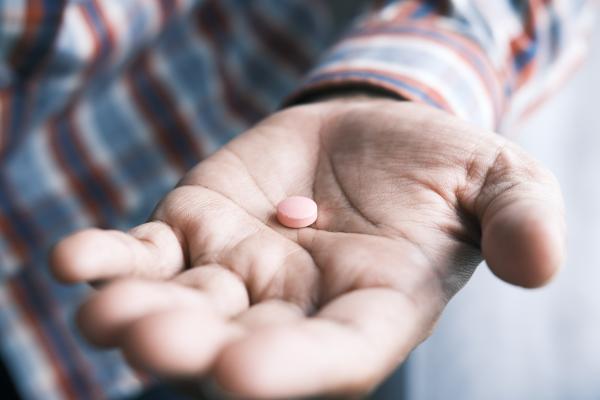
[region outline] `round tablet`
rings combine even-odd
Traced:
[[[309,226],[317,220],[317,204],[312,199],[301,196],[293,196],[287,198],[279,203],[277,207],[277,220],[283,225],[290,228],[300,228]]]

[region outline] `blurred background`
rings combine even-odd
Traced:
[[[406,398],[413,400],[456,399],[466,400],[545,399],[600,399],[600,176],[600,48],[600,31],[596,29],[588,60],[560,90],[529,119],[514,132],[507,133],[555,173],[561,184],[565,198],[568,224],[568,257],[564,269],[555,281],[545,288],[532,291],[509,286],[493,276],[486,266],[480,266],[467,286],[451,301],[432,336],[413,353],[404,374]]]

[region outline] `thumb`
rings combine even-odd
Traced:
[[[482,232],[482,253],[489,267],[495,275],[509,283],[530,288],[542,286],[552,278],[563,263],[565,252],[566,225],[564,219],[563,201],[558,183],[554,176],[537,162],[514,144],[502,140],[491,158],[475,201],[475,211],[481,224]]]

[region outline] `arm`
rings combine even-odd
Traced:
[[[300,91],[292,96],[291,102],[303,100],[323,91],[351,86],[376,88],[400,97],[429,104],[483,127],[491,129],[508,126],[514,121],[531,110],[552,89],[562,82],[581,60],[586,48],[587,39],[596,11],[596,3],[592,1],[555,0],[546,2],[530,1],[487,1],[475,0],[466,2],[450,1],[395,1],[378,11],[368,15],[339,43],[329,51],[320,64],[309,76]]]

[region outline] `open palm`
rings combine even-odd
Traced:
[[[116,279],[93,295],[81,308],[78,322],[87,339],[100,346],[119,346],[132,364],[168,377],[194,379],[210,374],[225,390],[247,397],[283,397],[366,392],[380,382],[428,334],[447,301],[463,286],[483,256],[497,276],[521,286],[539,286],[550,278],[563,257],[563,225],[560,193],[552,176],[511,143],[426,106],[388,100],[360,99],[349,101],[331,101],[290,108],[268,118],[192,169],[158,206],[150,222],[126,232],[86,230],[66,238],[54,250],[51,261],[57,278],[70,282]],[[293,194],[314,198],[320,208],[316,224],[304,229],[286,229],[274,218],[276,203]]]

